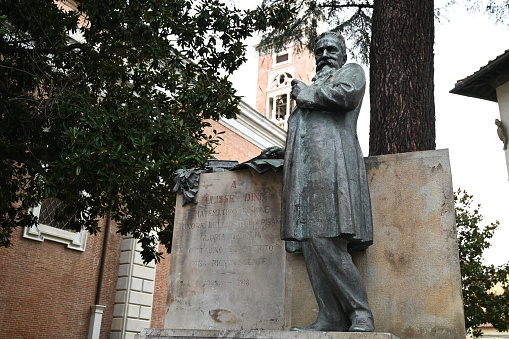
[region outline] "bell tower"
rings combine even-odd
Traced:
[[[294,78],[309,84],[315,71],[314,57],[309,50],[301,51],[296,44],[276,53],[259,55],[257,91],[256,102],[256,109],[269,119],[274,122],[282,128],[286,130],[288,117],[295,106],[294,100],[290,98],[291,86],[291,82]]]

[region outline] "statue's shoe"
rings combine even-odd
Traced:
[[[348,331],[351,332],[374,332],[375,329],[373,319],[370,317],[366,318],[360,317],[354,319]]]

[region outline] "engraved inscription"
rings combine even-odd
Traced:
[[[170,277],[170,288],[183,295],[181,298],[174,298],[169,307],[166,326],[178,328],[283,329],[284,281],[283,269],[284,251],[284,244],[280,239],[280,186],[271,187],[272,183],[281,182],[280,174],[270,174],[254,178],[248,173],[243,171],[212,174],[209,176],[224,176],[231,180],[207,181],[208,175],[200,176],[200,189],[197,195],[198,204],[181,207],[177,202],[177,209],[182,217],[175,217],[174,254],[180,267],[172,263],[170,270],[184,282],[180,285]],[[227,312],[235,321],[217,322]],[[253,185],[252,180],[266,180],[271,185],[261,184]],[[209,315],[218,313],[216,318]]]
[[[260,266],[267,265],[271,258],[264,255],[274,252],[274,244],[266,241],[278,241],[280,216],[266,217],[271,211],[271,206],[264,205],[263,192],[248,192],[240,195],[242,199],[237,198],[235,194],[216,195],[210,194],[204,195],[202,207],[197,211],[194,223],[185,224],[183,228],[189,232],[196,231],[200,232],[199,241],[202,246],[188,248],[186,253],[205,257],[192,262],[194,267],[206,270],[217,269],[226,269],[238,266]],[[229,285],[233,284],[238,285],[240,280],[219,275],[215,281],[217,286]],[[220,204],[231,204],[238,203],[230,208],[218,209],[210,206]],[[203,285],[211,285],[207,283],[213,271],[209,271],[203,281]],[[271,232],[265,227],[273,225],[276,232]],[[231,188],[236,188],[236,182],[232,181]],[[204,234],[203,230],[208,230]]]
[[[233,203],[234,201],[234,196],[232,195],[223,195],[219,196],[205,196],[205,200],[204,203],[207,204],[220,204]]]
[[[244,201],[261,201],[262,199],[262,193],[249,193],[244,195]]]

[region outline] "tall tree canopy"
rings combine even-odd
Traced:
[[[267,8],[260,7],[253,11],[240,11],[230,8],[218,0],[160,0],[156,1],[94,0],[80,0],[75,7],[68,7],[74,2],[58,2],[42,0],[2,0],[0,7],[0,246],[9,246],[12,232],[18,226],[32,226],[38,222],[30,210],[48,198],[58,198],[64,205],[56,214],[55,220],[70,220],[69,227],[75,230],[85,228],[92,233],[99,231],[98,218],[110,217],[119,224],[119,232],[139,238],[143,246],[143,258],[148,261],[158,256],[156,239],[171,240],[174,197],[170,192],[173,173],[179,168],[201,167],[214,148],[217,138],[205,135],[202,129],[208,125],[204,120],[235,116],[240,98],[236,96],[228,76],[245,61],[245,46],[241,42],[255,31],[272,26],[278,30],[289,16],[285,3]]]
[[[479,337],[481,333],[479,326],[490,322],[498,331],[509,331],[509,294],[507,290],[509,283],[509,262],[499,267],[492,265],[486,265],[482,262],[484,250],[490,247],[490,241],[499,225],[498,221],[485,225],[481,225],[483,217],[480,213],[480,205],[473,206],[473,196],[459,189],[454,195],[458,236],[458,243],[459,247],[465,317],[465,324],[475,337]],[[504,290],[504,294],[496,293],[492,289],[497,285]]]

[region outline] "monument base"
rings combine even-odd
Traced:
[[[135,337],[139,339],[165,339],[176,338],[174,339],[191,338],[207,339],[210,338],[248,338],[271,339],[400,339],[389,333],[383,333],[373,332],[369,333],[351,332],[322,332],[318,331],[308,332],[286,331],[266,330],[195,330],[173,329],[145,329],[140,334]]]
[[[214,338],[213,333],[229,338],[377,338],[380,333],[356,335],[350,333],[296,332],[281,332],[293,326],[308,326],[317,318],[318,308],[308,277],[302,255],[285,253],[284,243],[280,238],[281,173],[268,173],[260,175],[250,169],[244,171],[202,174],[197,195],[198,204],[188,204],[183,207],[177,202],[165,327],[172,330],[154,330],[163,333],[189,333],[172,337]],[[406,339],[465,339],[465,333],[451,172],[447,150],[430,151],[387,155],[366,158],[366,164],[374,223],[374,244],[365,251],[351,254],[363,278],[374,317],[376,330]],[[164,338],[156,335],[146,335],[139,338]]]

